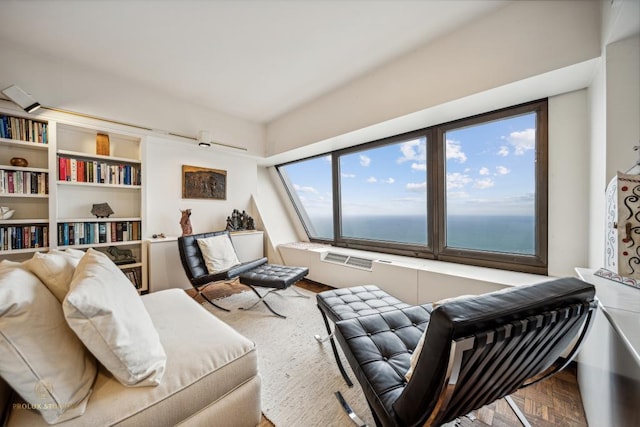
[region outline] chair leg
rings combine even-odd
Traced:
[[[281,318],[287,319],[285,318],[287,317],[279,313],[272,309],[270,305],[265,301],[266,296],[267,296],[272,292],[278,291],[275,289],[273,289],[262,295],[256,290],[254,286],[250,285],[246,285],[259,297],[259,300],[252,305],[248,307],[242,307],[239,309],[246,310],[250,310],[261,302],[275,315]]]
[[[226,308],[220,306],[215,303],[210,299],[202,292],[201,293],[200,289],[196,288],[196,290],[200,296],[204,299],[210,304],[215,307],[221,310],[228,312],[230,312],[230,310]]]
[[[339,370],[343,378],[349,387],[353,387],[353,382],[351,381],[344,368],[341,361],[334,338],[334,331],[332,331],[328,320],[323,310],[318,306],[319,311],[320,311],[324,321],[327,331],[329,335],[323,339],[318,335],[314,336],[316,340],[321,343],[325,342],[328,340],[330,341],[335,359],[337,363]]]
[[[531,427],[531,425],[526,418],[524,414],[518,407],[510,396],[505,396],[504,398],[520,421],[524,427]]]
[[[296,285],[291,285],[289,288],[293,290],[293,291],[296,295],[294,296],[301,297],[307,299],[311,298],[309,297],[311,296],[305,295],[298,290],[295,286]]]
[[[343,409],[354,423],[356,425],[359,427],[368,427],[366,423],[365,423],[358,417],[339,391],[336,391],[335,395]]]

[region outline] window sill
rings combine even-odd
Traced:
[[[307,265],[310,269],[309,279],[335,287],[346,287],[367,284],[376,284],[397,297],[409,303],[422,303],[464,294],[479,294],[512,286],[526,285],[552,279],[548,276],[524,273],[438,261],[345,248],[315,243],[298,242],[278,246],[286,264]],[[337,265],[323,259],[329,253],[355,257],[371,260],[371,269],[362,269],[345,265]]]

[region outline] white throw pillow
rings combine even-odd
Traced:
[[[214,273],[220,271],[225,270],[234,266],[240,264],[236,253],[229,236],[224,234],[196,240],[199,246],[208,271],[210,273]]]
[[[0,265],[0,376],[32,407],[40,412],[47,423],[53,424],[74,418],[84,413],[97,373],[97,365],[94,357],[90,354],[65,322],[61,305],[52,294],[36,276],[16,263],[2,261]]]
[[[68,293],[63,303],[64,313],[68,323],[80,339],[93,354],[124,386],[158,386],[166,368],[166,355],[151,319],[134,287],[118,267],[104,254],[90,248],[78,264]]]
[[[52,250],[47,253],[36,252],[31,259],[25,262],[25,266],[40,279],[61,303],[69,290],[69,286],[76,268],[82,255],[78,256],[77,251],[72,252],[56,250]]]

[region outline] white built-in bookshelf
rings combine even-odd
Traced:
[[[142,242],[144,222],[142,210],[143,166],[141,158],[141,138],[134,134],[56,120],[42,120],[18,113],[0,111],[0,205],[16,211],[10,219],[0,219],[0,259],[24,260],[30,257],[33,252],[69,248],[82,249],[93,248],[106,252],[112,247],[118,248],[118,252],[132,254],[136,262],[118,265],[142,293],[148,289],[146,274],[146,250]],[[109,135],[109,155],[96,155],[96,137],[98,133]],[[107,203],[113,212],[109,217],[98,218],[91,213],[93,204]],[[17,157],[27,159],[28,166],[11,166],[11,159]]]

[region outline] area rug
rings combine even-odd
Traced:
[[[277,427],[318,426],[350,426],[354,424],[342,410],[334,395],[335,391],[340,391],[359,416],[370,426],[375,425],[360,387],[357,383],[351,388],[347,386],[339,372],[329,342],[320,345],[314,338],[315,334],[325,335],[325,328],[316,304],[315,293],[296,287],[299,292],[310,298],[300,298],[290,289],[280,294],[272,294],[266,299],[276,311],[286,315],[286,319],[275,317],[262,303],[247,312],[238,308],[253,305],[257,298],[253,292],[244,292],[221,299],[221,304],[233,311],[227,313],[206,303],[202,305],[213,314],[256,343],[258,351],[259,368],[262,379],[262,411]],[[343,355],[343,362],[351,378],[355,379]]]

